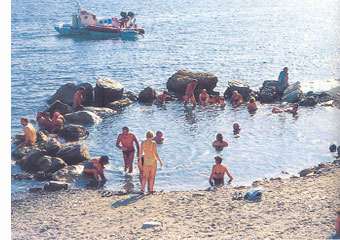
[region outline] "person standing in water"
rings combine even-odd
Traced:
[[[205,105],[208,104],[209,98],[209,96],[206,89],[203,89],[201,94],[199,95],[199,99],[200,103]]]
[[[116,142],[116,147],[122,150],[125,165],[124,170],[125,171],[130,170],[127,172],[132,173],[133,171],[133,162],[135,150],[133,143],[135,143],[137,150],[137,156],[139,152],[139,144],[137,139],[134,134],[130,133],[129,132],[129,128],[127,127],[123,127],[122,129],[123,133],[119,134],[119,135]]]
[[[27,146],[35,144],[37,138],[36,131],[32,124],[28,123],[28,118],[24,117],[22,118],[21,119],[21,125],[25,127],[24,128],[25,140],[17,146],[18,149],[24,146]]]
[[[143,141],[141,145],[141,150],[139,153],[139,160],[138,165],[140,169],[143,169],[143,176],[141,185],[141,189],[140,193],[144,195],[144,189],[147,181],[148,185],[148,191],[151,195],[152,194],[154,193],[153,189],[157,167],[157,159],[159,162],[161,167],[163,165],[157,152],[157,144],[152,140],[154,137],[154,133],[151,131],[147,131],[146,136],[147,140]],[[142,163],[142,156],[144,152],[144,160]]]
[[[187,106],[187,103],[190,101],[193,105],[195,108],[196,104],[196,100],[194,94],[195,89],[198,84],[198,80],[194,79],[196,80],[194,80],[190,83],[187,85],[184,98],[184,106]]]
[[[226,166],[222,164],[221,164],[223,159],[219,156],[217,156],[216,155],[215,160],[216,165],[213,166],[211,176],[210,174],[209,182],[211,186],[223,186],[224,184],[224,174],[226,173],[228,175],[229,179],[228,183],[230,183],[233,179]]]

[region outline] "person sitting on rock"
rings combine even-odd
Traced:
[[[82,86],[81,86],[78,91],[74,94],[74,99],[72,107],[74,112],[78,111],[83,109],[84,106],[81,103],[84,91],[85,91],[85,88]]]
[[[158,144],[163,144],[164,141],[163,134],[161,131],[157,131],[156,134],[156,136],[153,140]]]
[[[247,109],[250,111],[256,111],[258,109],[256,103],[256,101],[254,97],[250,97],[249,102],[248,106],[247,104]]]
[[[223,148],[228,146],[228,143],[227,142],[223,140],[223,135],[220,133],[219,132],[216,136],[216,140],[213,142],[212,146],[216,148],[216,150],[221,151],[223,150]]]
[[[240,128],[240,127],[239,123],[234,123],[233,126],[233,131],[234,135],[240,134],[239,133],[241,129]]]
[[[93,158],[84,165],[84,173],[87,174],[92,177],[97,181],[95,182],[99,182],[99,176],[101,177],[102,181],[102,182],[106,182],[107,180],[104,175],[103,168],[104,170],[104,165],[108,164],[108,160],[109,160],[108,156],[104,155],[100,157],[95,157]]]
[[[213,186],[223,186],[224,184],[224,174],[226,173],[228,175],[229,179],[228,183],[232,182],[233,178],[225,165],[221,164],[223,159],[219,156],[217,156],[216,155],[215,160],[216,165],[213,166],[211,174],[209,180],[210,185]]]
[[[239,92],[235,90],[233,93],[233,95],[232,95],[230,100],[232,104],[233,107],[234,105],[234,107],[239,105],[244,102],[243,97],[238,93]]]
[[[166,100],[171,98],[169,96],[169,95],[167,91],[163,91],[163,94],[158,95],[156,99],[156,102],[163,104],[165,104]]]
[[[24,128],[25,140],[17,146],[18,149],[24,146],[29,146],[35,144],[37,138],[36,131],[32,124],[31,125],[28,121],[28,118],[24,117],[22,118],[21,119],[21,125],[25,127]]]
[[[43,112],[45,113],[38,112],[37,115],[37,119],[38,125],[40,129],[40,130],[44,130],[50,133],[52,129],[52,120],[50,118],[50,113],[48,112]]]
[[[201,94],[199,96],[199,100],[201,104],[205,104],[204,105],[208,103],[209,99],[209,94],[207,94],[207,90],[205,89],[203,89]]]
[[[66,123],[66,121],[64,117],[58,112],[55,112],[53,116],[52,123],[52,128],[51,133],[56,133],[62,129],[63,129]]]
[[[298,111],[299,104],[295,103],[292,108],[283,109],[283,110],[277,107],[274,107],[272,110],[272,112],[273,114],[280,113],[284,112],[291,113],[294,115],[297,114],[297,109]]]
[[[187,106],[187,103],[190,101],[193,105],[195,108],[196,104],[196,100],[194,94],[195,89],[198,84],[198,80],[194,79],[196,80],[194,80],[190,83],[187,85],[185,93],[185,96],[183,97],[184,101],[184,106]]]

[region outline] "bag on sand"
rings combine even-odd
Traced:
[[[248,190],[244,197],[244,199],[252,200],[259,199],[261,198],[262,194],[265,190],[264,188],[253,188],[249,190]]]

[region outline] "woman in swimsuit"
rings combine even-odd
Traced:
[[[228,143],[227,142],[223,140],[223,135],[220,133],[218,133],[216,137],[216,139],[213,143],[212,145],[216,148],[216,150],[220,151],[223,150],[223,147],[227,147],[228,145]]]
[[[223,159],[219,156],[217,156],[216,155],[215,160],[216,165],[213,166],[211,175],[209,179],[209,182],[211,186],[223,186],[224,184],[224,174],[227,173],[227,174],[230,179],[228,182],[229,184],[233,179],[233,178],[225,165],[221,164],[222,160]]]
[[[148,183],[148,191],[150,194],[154,193],[153,189],[155,178],[157,168],[157,164],[156,160],[160,161],[160,166],[162,166],[163,165],[157,152],[157,144],[152,140],[154,137],[154,133],[151,131],[147,131],[146,136],[147,140],[143,141],[141,145],[141,150],[139,153],[139,160],[138,165],[140,169],[143,169],[143,177],[141,185],[141,189],[140,193],[144,195],[144,190],[146,183],[147,181]],[[144,151],[144,162],[142,165],[142,157]]]

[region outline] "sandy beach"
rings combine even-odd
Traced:
[[[217,190],[176,192],[158,192],[153,195],[126,194],[122,195],[114,194],[110,196],[103,197],[103,190],[70,189],[65,191],[49,193],[31,193],[26,199],[12,201],[11,223],[12,239],[200,239],[204,238],[215,239],[325,239],[335,231],[334,225],[336,217],[336,209],[340,207],[340,165],[339,160],[327,164],[317,171],[304,177],[292,177],[285,179],[264,180],[257,183],[257,187],[262,186],[265,190],[261,199],[256,201],[243,200],[232,200],[232,196],[240,191],[244,195],[252,186],[232,188],[221,188]],[[142,229],[143,224],[150,221],[158,222],[159,226]]]

